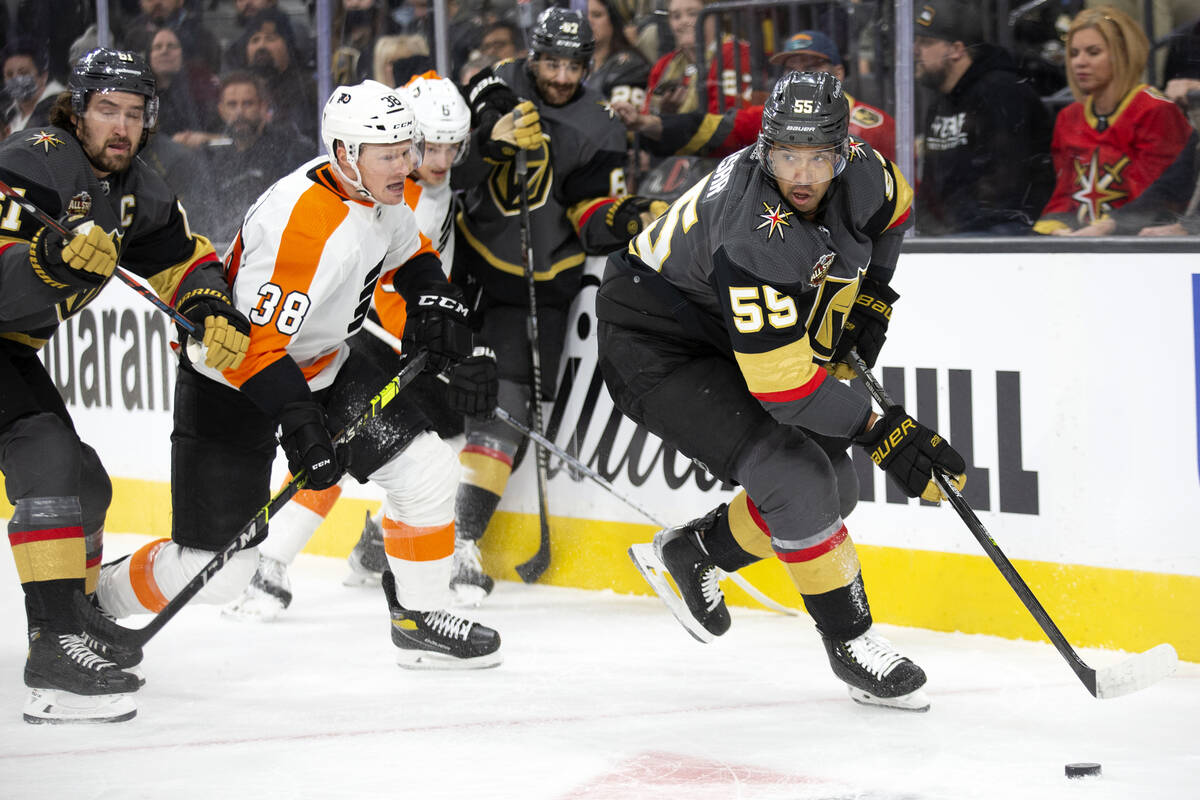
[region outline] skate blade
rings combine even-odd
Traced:
[[[122,722],[136,717],[137,709],[133,700],[128,694],[82,695],[55,689],[33,688],[23,710],[24,721],[31,724],[88,724]]]
[[[286,608],[275,599],[268,596],[249,598],[243,597],[222,608],[221,613],[222,618],[239,622],[264,623],[271,622],[277,619],[282,615]]]
[[[492,668],[498,666],[504,659],[499,651],[471,658],[461,658],[428,651],[421,651],[399,650],[396,657],[397,664],[404,669],[417,670],[475,670]]]
[[[454,607],[479,607],[488,596],[488,592],[481,587],[473,584],[463,583],[450,586],[453,597],[451,605]]]
[[[381,583],[381,579],[382,573],[368,572],[360,572],[353,569],[343,578],[342,585],[348,587],[378,587]]]
[[[643,577],[679,623],[700,643],[710,643],[716,638],[694,618],[680,595],[673,589],[667,578],[667,572],[653,544],[649,543],[632,544],[627,551],[631,559]]]
[[[847,687],[851,698],[859,704],[883,707],[912,712],[927,712],[930,708],[931,703],[925,692],[919,689],[904,695],[892,698],[886,698],[878,697],[855,687]]]

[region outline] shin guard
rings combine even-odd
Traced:
[[[128,557],[102,566],[97,588],[97,596],[104,611],[119,618],[136,614],[157,613],[212,559],[214,552],[181,546],[167,539],[159,539],[143,546]],[[251,547],[233,555],[194,598],[193,602],[209,604],[224,604],[239,596],[255,573],[259,558],[257,548]]]
[[[17,501],[7,530],[19,580],[25,593],[28,624],[59,632],[78,631],[72,598],[75,591],[83,591],[86,571],[86,548],[78,497],[71,496],[23,498]]]

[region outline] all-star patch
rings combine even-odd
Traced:
[[[92,200],[89,193],[85,191],[81,191],[70,199],[67,206],[67,213],[68,217],[86,217],[90,212],[92,204]]]
[[[784,237],[784,233],[783,228],[791,227],[787,219],[794,213],[790,211],[782,211],[782,204],[778,204],[773,208],[763,201],[763,206],[766,213],[758,215],[764,221],[757,226],[754,230],[760,230],[764,228],[768,228],[767,238],[770,240],[773,233],[778,230],[782,241]]]
[[[40,130],[25,140],[35,147],[39,145],[44,147],[45,152],[48,152],[51,146],[57,146],[63,144],[63,141],[56,136],[52,131]]]
[[[836,257],[835,253],[829,252],[821,256],[813,266],[810,274],[809,281],[810,286],[815,287],[819,286],[826,278],[833,264]]]

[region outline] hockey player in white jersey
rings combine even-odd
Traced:
[[[449,181],[450,169],[464,157],[470,130],[470,111],[454,83],[429,72],[416,77],[395,92],[411,107],[425,144],[422,162],[405,182],[404,197],[415,216],[419,228],[440,253],[444,269],[453,257],[455,204]],[[243,594],[223,611],[226,616],[249,621],[272,621],[282,614],[293,600],[287,569],[321,525],[341,495],[348,476],[326,490],[304,490],[272,520],[270,537],[259,546],[261,558],[257,572]],[[454,374],[453,388],[429,375],[419,376],[406,393],[413,397],[439,434],[446,438],[462,432],[462,414],[487,414],[496,404],[495,360],[483,352],[465,359]],[[347,584],[378,583],[387,566],[381,511],[366,520],[361,537],[349,558],[351,573]],[[476,584],[488,579],[480,569],[478,547],[471,541],[455,542],[454,567],[449,584],[459,605],[477,604],[485,592]],[[380,324],[398,338],[404,332],[406,309],[393,292],[377,291],[375,306]],[[399,356],[387,345],[366,331],[354,335],[351,344],[394,373]]]
[[[455,452],[433,432],[422,412],[403,394],[391,401],[366,431],[336,448],[329,435],[356,418],[391,375],[373,359],[351,348],[345,340],[360,329],[379,285],[390,285],[412,310],[405,330],[411,351],[426,350],[433,370],[453,369],[472,353],[469,313],[404,201],[405,179],[420,161],[423,144],[410,107],[397,92],[377,82],[335,88],[323,112],[322,135],[329,156],[308,162],[270,187],[250,209],[224,260],[236,307],[246,312],[252,324],[247,356],[238,368],[220,370],[185,363],[178,371],[172,458],[173,540],[152,543],[101,571],[99,597],[103,609],[116,616],[157,611],[267,502],[277,426],[291,472],[305,471],[309,488],[319,491],[335,485],[345,471],[385,489],[383,528],[388,569],[382,578],[400,665],[415,668],[480,668],[500,663],[497,631],[445,612],[454,542],[454,500],[459,471]],[[252,546],[233,557],[196,598],[203,602],[226,603],[242,591],[255,572],[259,552]]]

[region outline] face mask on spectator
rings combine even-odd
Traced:
[[[4,86],[8,93],[18,102],[22,102],[31,99],[36,96],[38,92],[36,76],[27,74],[14,76],[5,81]]]

